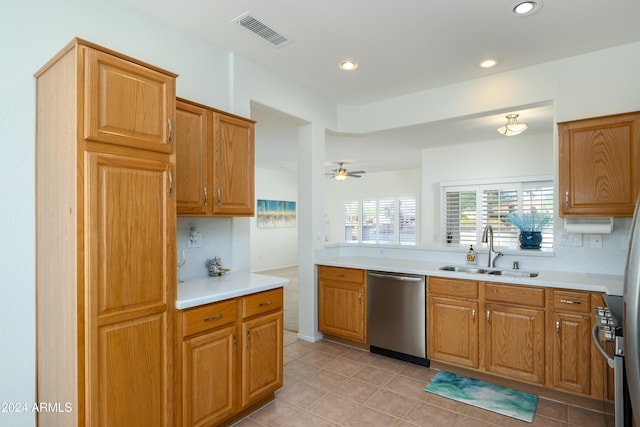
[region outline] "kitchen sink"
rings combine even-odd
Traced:
[[[439,268],[441,269],[439,270],[447,271],[451,271],[468,273],[475,274],[483,274],[487,272],[487,270],[485,269],[472,267],[456,266],[444,266]]]
[[[493,275],[498,275],[516,277],[537,277],[539,273],[535,272],[531,272],[515,270],[492,270],[487,272],[488,274]]]
[[[515,277],[537,277],[539,273],[535,272],[524,271],[516,270],[500,270],[486,269],[474,267],[456,266],[451,265],[447,265],[439,268],[440,270],[447,271],[459,272],[473,274],[482,274],[497,275]]]

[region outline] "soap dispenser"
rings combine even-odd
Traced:
[[[477,263],[477,255],[472,246],[471,244],[469,249],[466,255],[466,260],[467,264],[472,265],[476,265]]]

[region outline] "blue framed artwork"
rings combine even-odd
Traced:
[[[271,228],[292,227],[296,227],[296,201],[265,200],[257,199],[257,228]]]

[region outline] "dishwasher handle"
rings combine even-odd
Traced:
[[[368,275],[373,277],[387,279],[404,281],[415,282],[420,282],[424,279],[421,277],[404,276],[400,275],[390,275],[378,273],[375,273],[369,272]]]

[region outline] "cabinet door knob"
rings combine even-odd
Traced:
[[[560,335],[560,321],[558,320],[557,319],[555,323],[556,331],[556,335],[559,339]]]
[[[474,309],[472,309],[472,323],[475,324],[476,320],[476,310]]]

